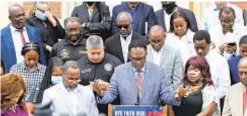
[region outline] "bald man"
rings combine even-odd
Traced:
[[[143,41],[147,41],[147,39],[139,34],[133,31],[132,28],[133,20],[131,16],[128,12],[122,12],[120,13],[119,13],[116,20],[117,20],[117,33],[114,35],[108,38],[105,42],[105,51],[108,53],[113,55],[117,57],[121,60],[122,63],[125,63],[129,61],[128,56],[128,47],[130,43],[134,40],[138,39],[142,39]]]
[[[247,85],[247,58],[245,57],[241,59],[238,65],[239,74],[241,82],[238,83],[232,86],[228,89],[228,92],[225,99],[225,102],[222,116],[247,116],[246,108],[247,106],[247,93],[246,89]]]
[[[158,25],[154,25],[150,30],[149,35],[149,40],[150,44],[147,47],[147,61],[151,62],[163,68],[166,75],[172,82],[172,86],[175,90],[177,88],[180,83],[181,79],[183,76],[183,64],[181,55],[179,50],[165,43],[166,37],[166,35],[162,27]]]
[[[24,58],[21,54],[21,50],[24,45],[28,42],[36,42],[39,44],[40,50],[39,62],[42,64],[45,64],[45,59],[43,49],[43,45],[41,41],[40,40],[40,35],[39,30],[38,30],[34,27],[33,27],[26,25],[26,19],[25,15],[24,8],[18,4],[14,4],[9,7],[9,18],[11,22],[11,23],[1,30],[1,61],[2,59],[5,65],[4,68],[6,72],[7,73],[8,73],[12,65],[22,62],[24,59]]]

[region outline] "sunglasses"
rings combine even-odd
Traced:
[[[129,25],[117,25],[117,28],[120,29],[125,28],[123,29],[128,29],[129,27]]]

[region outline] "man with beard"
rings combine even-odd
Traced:
[[[86,46],[86,39],[84,39],[81,33],[81,26],[80,19],[76,17],[72,17],[65,19],[64,25],[65,27],[65,32],[66,34],[65,39],[62,40],[54,45],[52,49],[52,57],[55,56],[60,57],[63,61],[72,60],[78,60],[85,54]]]
[[[223,111],[222,116],[245,116],[247,115],[246,111],[247,101],[247,93],[246,89],[247,85],[247,59],[246,57],[241,59],[238,65],[239,74],[241,82],[238,83],[234,85],[229,88],[225,98],[224,108]]]
[[[39,62],[42,64],[45,64],[45,58],[43,50],[43,45],[40,39],[40,33],[38,29],[34,27],[27,25],[26,24],[26,19],[25,15],[24,8],[18,4],[14,4],[9,7],[9,18],[11,22],[9,25],[2,29],[1,30],[1,57],[0,59],[5,63],[4,67],[5,71],[5,73],[8,73],[11,67],[15,64],[22,62],[24,59],[24,58],[21,54],[22,47],[28,42],[37,42],[40,48]]]
[[[171,23],[170,20],[171,15],[175,12],[180,9],[184,12],[189,20],[189,21],[191,25],[191,27],[190,27],[194,33],[195,32],[198,31],[198,28],[195,16],[193,12],[191,11],[177,6],[175,2],[168,1],[164,1],[160,3],[162,3],[162,9],[159,10],[155,12],[156,21],[157,25],[161,25],[164,29],[165,31],[169,32]]]

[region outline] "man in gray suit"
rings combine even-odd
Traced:
[[[146,61],[146,57],[147,51],[146,53],[147,46],[146,48],[146,43],[140,40],[136,40],[129,44],[128,51],[130,62],[121,65],[116,67],[107,90],[104,93],[103,90],[104,86],[99,82],[95,81],[93,87],[93,88],[97,93],[98,95],[103,96],[101,99],[98,99],[100,103],[111,103],[119,94],[121,105],[157,105],[159,98],[163,102],[167,104],[174,105],[179,105],[179,100],[181,93],[176,99],[172,89],[170,79],[165,76],[164,70],[160,67],[152,63]]]
[[[166,35],[163,28],[157,24],[150,29],[149,36],[150,45],[147,46],[147,61],[154,63],[163,68],[165,72],[167,78],[171,79],[172,85],[172,86],[175,90],[179,85],[183,76],[183,64],[181,55],[179,50],[170,46],[167,44],[165,42]]]
[[[95,98],[93,92],[91,88],[77,84],[80,82],[80,70],[78,66],[78,63],[74,61],[67,61],[62,68],[63,69],[63,73],[62,78],[63,78],[63,82],[45,90],[43,97],[42,104],[46,104],[51,102],[50,108],[51,108],[53,116],[67,115],[72,116],[84,116],[82,115],[91,116],[98,116],[98,110],[96,104]]]

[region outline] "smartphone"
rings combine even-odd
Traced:
[[[234,42],[230,42],[232,43],[228,43],[228,46],[236,46],[236,43]]]

